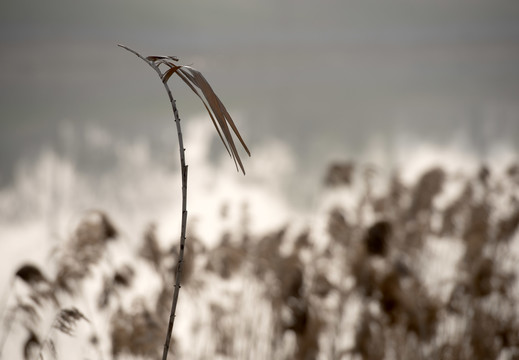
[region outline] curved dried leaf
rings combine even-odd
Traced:
[[[245,150],[250,157],[252,155],[251,154],[248,148],[240,134],[231,117],[227,110],[219,98],[217,98],[218,101],[227,119],[229,124],[240,141],[240,142]]]
[[[196,89],[188,77],[188,74],[185,73],[182,68],[176,72],[179,77],[188,85],[195,94],[199,97],[207,111],[216,130],[225,148],[230,156],[232,156],[230,151],[225,141],[213,115],[206,102],[204,99]]]
[[[147,56],[146,59],[153,62],[160,60],[169,60],[176,61],[180,60],[177,57],[173,56]]]
[[[227,124],[229,123],[232,129],[244,145],[243,139],[232,121],[232,119],[210,85],[202,74],[198,71],[188,66],[183,67],[189,70],[189,72],[185,72],[190,81],[194,84],[201,90],[211,109],[212,110],[230,148],[231,155],[236,164],[242,171],[245,174],[244,168],[230,132]],[[245,147],[246,151],[250,154],[247,148]]]
[[[232,157],[236,165],[236,158],[238,157],[237,152],[232,136],[228,128],[226,119],[224,114],[217,100],[217,96],[216,95],[209,84],[200,72],[192,69],[197,86],[199,87],[207,100],[211,109],[214,113],[220,127],[230,148]]]
[[[232,130],[249,156],[250,152],[229,113],[208,82],[200,72],[189,66],[175,65],[169,61],[178,61],[178,58],[173,56],[147,56],[146,60],[153,63],[155,67],[165,64],[170,68],[161,75],[162,82],[166,84],[173,74],[177,74],[191,89],[201,100],[205,107],[225,148],[235,163],[237,170],[240,170],[245,174],[244,168],[233,138],[231,131]]]
[[[181,68],[181,66],[176,66],[169,63],[167,63],[170,67],[171,65],[170,69],[165,72],[162,76],[162,80],[165,84],[168,81],[171,76]]]
[[[230,156],[234,158],[236,149],[232,149],[232,146],[229,141],[230,134],[226,125],[225,117],[223,115],[220,108],[214,100],[216,96],[214,92],[208,83],[203,76],[195,76],[198,74],[202,75],[196,70],[188,66],[184,66],[191,72],[190,74],[187,70],[183,72],[190,81],[201,90],[204,97],[208,103],[218,122],[219,126],[224,134],[225,138],[231,147]],[[227,148],[226,143],[222,138],[222,141]],[[218,130],[218,126],[214,125]],[[208,110],[209,114],[212,112]],[[214,96],[210,95],[213,94]]]

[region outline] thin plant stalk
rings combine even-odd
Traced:
[[[172,332],[174,324],[176,309],[179,295],[183,260],[186,236],[187,218],[187,181],[188,167],[185,160],[185,149],[183,143],[183,139],[178,110],[176,106],[176,102],[168,85],[167,82],[163,82],[166,91],[171,104],[175,120],[178,140],[180,158],[182,185],[182,216],[180,242],[180,249],[177,263],[174,292],[168,326],[162,359],[166,360],[168,355]],[[123,45],[118,45],[121,47],[131,52],[147,63],[151,67],[156,71],[160,78],[162,78],[162,73],[158,66],[153,62],[148,60],[137,52]]]
[[[187,185],[188,167],[185,161],[185,151],[179,116],[175,100],[167,83],[174,73],[188,85],[191,90],[198,96],[204,105],[227,151],[234,161],[238,171],[241,170],[245,174],[244,168],[233,139],[232,131],[250,157],[250,152],[247,147],[228,112],[203,75],[192,67],[174,64],[178,59],[172,56],[151,56],[145,57],[134,50],[122,45],[117,45],[134,54],[155,70],[161,79],[169,98],[172,108],[177,131],[181,168],[182,190],[182,213],[179,256],[177,262],[174,291],[171,309],[162,360],[167,360],[179,294],[186,237],[187,217]],[[168,68],[163,72],[158,66],[164,65]]]

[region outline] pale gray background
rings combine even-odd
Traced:
[[[324,160],[341,153],[346,157],[360,153],[375,140],[390,151],[405,133],[420,141],[440,144],[456,141],[461,136],[473,151],[484,155],[496,143],[516,144],[519,138],[519,2],[515,0],[391,0],[321,1],[299,0],[220,0],[216,1],[114,0],[65,1],[1,0],[0,8],[0,184],[8,184],[17,163],[38,153],[44,145],[60,150],[76,148],[76,160],[97,171],[110,166],[110,155],[92,154],[80,144],[64,145],[63,124],[71,124],[79,131],[88,124],[97,124],[120,137],[150,137],[158,151],[173,164],[177,156],[167,153],[176,146],[167,100],[154,73],[136,58],[116,47],[116,43],[123,43],[147,54],[165,53],[174,55],[202,70],[224,102],[237,113],[237,120],[251,146],[273,137],[289,144],[297,155],[299,169],[302,173],[322,170]],[[184,86],[174,86],[184,120],[203,110],[197,100]]]

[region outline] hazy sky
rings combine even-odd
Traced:
[[[158,137],[172,127],[167,100],[154,73],[135,58],[115,46],[121,42],[147,54],[172,54],[202,70],[224,102],[233,110],[247,139],[253,144],[275,137],[293,146],[304,166],[315,164],[318,158],[360,152],[367,144],[377,141],[390,148],[402,133],[410,133],[420,139],[440,142],[461,134],[480,151],[484,151],[494,142],[519,140],[519,1],[457,0],[314,1],[234,0],[210,1],[114,0],[64,1],[3,0],[0,4],[0,180],[6,181],[18,159],[32,156],[45,144],[55,145],[60,139],[60,124],[71,123],[79,127],[95,123],[123,137],[140,136]],[[182,116],[187,118],[203,111],[197,99],[180,85],[174,87]]]

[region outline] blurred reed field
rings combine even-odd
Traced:
[[[519,158],[512,156],[484,164],[476,159],[455,162],[455,155],[432,162],[424,153],[389,171],[366,162],[334,161],[322,176],[322,187],[314,208],[306,213],[292,211],[288,216],[267,195],[249,196],[259,189],[237,184],[217,201],[210,198],[226,192],[216,186],[193,203],[209,204],[189,222],[183,284],[171,350],[175,359],[517,359],[519,355],[519,286],[517,263],[519,252]],[[173,287],[173,270],[178,252],[176,224],[171,225],[172,232],[163,231],[168,221],[154,219],[134,232],[123,229],[128,220],[101,210],[92,210],[80,217],[63,240],[50,242],[39,261],[21,261],[11,273],[2,295],[0,344],[3,359],[67,359],[78,358],[91,359],[155,359],[161,356]],[[215,182],[223,182],[210,170],[202,170]],[[262,216],[270,226],[257,226]],[[205,216],[220,226],[209,226]],[[250,176],[255,176],[252,157]],[[191,189],[204,188],[195,182]],[[169,218],[178,213],[168,210]],[[256,207],[263,200],[265,208]],[[162,191],[158,184],[153,191]]]
[[[182,195],[175,128],[165,94],[141,62],[115,46],[118,42],[134,46],[146,54],[167,54],[146,59],[155,65],[169,66],[161,80],[177,74],[176,56],[205,74],[240,129],[254,157],[235,164],[248,175],[238,175],[226,152],[197,98],[178,80],[170,88],[178,101],[189,171],[189,215],[182,284],[169,359],[311,359],[322,360],[519,359],[519,229],[519,2],[511,0],[333,0],[163,1],[117,0],[21,2],[0,0],[0,359],[158,359],[163,350],[179,252]],[[207,99],[208,89],[197,73],[184,66],[181,79]],[[226,126],[226,114],[215,122]]]

